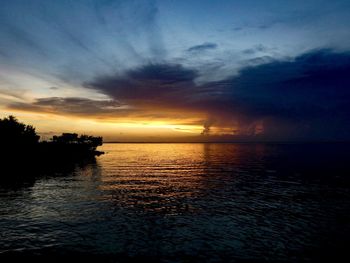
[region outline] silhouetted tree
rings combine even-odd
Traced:
[[[62,135],[58,136],[53,136],[52,140],[54,143],[67,144],[74,144],[78,143],[78,134],[74,133],[63,133]]]
[[[87,135],[79,135],[75,133],[64,133],[60,136],[54,136],[51,141],[45,141],[39,142],[40,137],[36,133],[34,126],[22,124],[13,116],[10,116],[0,119],[0,186],[3,184],[14,185],[20,182],[30,179],[31,183],[39,174],[53,173],[74,167],[77,164],[94,161],[94,157],[104,153],[96,150],[97,146],[102,145],[102,137],[95,137]]]
[[[30,125],[26,125],[19,122],[14,116],[11,116],[0,119],[0,145],[16,145],[14,144],[21,145],[31,145],[39,143],[40,136],[37,135],[34,127]]]
[[[90,148],[96,149],[97,147],[102,145],[103,144],[103,140],[102,137],[97,137],[85,135],[81,135],[79,139],[78,138],[79,143],[85,144],[90,146]]]
[[[65,145],[63,144],[74,145],[79,145],[84,146],[91,150],[95,150],[97,147],[102,145],[103,141],[102,137],[96,137],[87,135],[83,135],[79,136],[78,134],[74,133],[63,133],[62,135],[58,136],[53,136],[52,141],[53,143],[58,144]]]

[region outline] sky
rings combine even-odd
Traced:
[[[298,0],[234,0],[59,0],[1,0],[0,11],[0,117],[15,115],[21,121],[35,126],[44,140],[60,132],[76,132],[103,136],[106,141],[186,141],[284,141],[307,140],[349,140],[350,129],[350,1]]]

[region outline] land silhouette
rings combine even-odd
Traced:
[[[95,162],[95,157],[104,153],[95,149],[103,144],[103,138],[86,135],[79,135],[75,133],[64,133],[59,136],[53,136],[49,141],[40,141],[40,137],[36,132],[35,127],[19,122],[15,116],[8,116],[0,120],[0,146],[1,170],[3,171],[0,177],[0,183],[14,185],[33,181],[37,177],[43,174],[53,174],[73,169],[77,165],[82,165],[88,162]]]

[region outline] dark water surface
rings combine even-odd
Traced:
[[[21,255],[30,256],[54,255],[59,257],[77,255],[125,261],[131,260],[172,262],[289,261],[315,261],[338,258],[348,255],[350,238],[350,144],[138,144],[106,144],[100,149],[107,153],[97,158],[97,162],[78,167],[64,176],[49,176],[38,179],[31,185],[13,189],[6,187],[0,188],[0,257]]]

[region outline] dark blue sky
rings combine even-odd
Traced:
[[[251,1],[206,1],[88,0],[2,0],[0,8],[0,110],[5,113],[21,114],[47,131],[57,128],[44,125],[45,117],[51,118],[56,115],[97,120],[102,123],[107,120],[115,123],[156,121],[176,125],[201,126],[205,135],[226,140],[315,140],[324,139],[345,140],[350,133],[350,84],[350,1],[325,1],[321,0],[297,1]],[[28,113],[47,114],[38,118]]]

